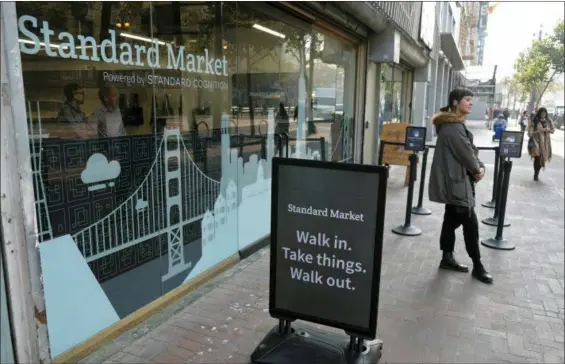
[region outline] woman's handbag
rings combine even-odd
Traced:
[[[534,153],[536,149],[536,145],[534,139],[531,137],[530,137],[527,145],[528,151],[530,155],[534,154]]]

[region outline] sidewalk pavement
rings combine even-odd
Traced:
[[[484,263],[494,276],[494,285],[486,285],[472,279],[471,275],[437,270],[440,257],[438,240],[442,221],[443,205],[429,203],[425,192],[424,206],[434,211],[430,216],[412,216],[412,223],[422,229],[423,235],[416,237],[403,237],[392,234],[391,229],[403,222],[406,197],[403,168],[394,169],[389,182],[377,332],[384,345],[381,363],[564,363],[564,159],[557,156],[541,174],[539,183],[534,182],[532,162],[525,152],[522,159],[514,161],[506,216],[512,225],[504,230],[504,236],[518,246],[514,251],[496,251],[481,246]],[[267,331],[278,323],[268,315],[269,263],[269,249],[265,248],[230,269],[223,274],[86,358],[83,363],[248,363],[249,355]],[[489,201],[491,196],[494,152],[485,151],[480,154],[487,166],[487,175],[477,188],[477,204]],[[478,146],[492,146],[491,135],[482,122],[468,122]],[[471,263],[465,252],[462,235],[459,231],[455,254],[463,264]],[[482,239],[495,236],[495,228],[480,223]],[[479,220],[492,216],[493,210],[478,206]],[[430,152],[428,169],[433,156]]]

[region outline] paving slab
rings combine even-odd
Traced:
[[[504,237],[517,245],[514,251],[499,251],[481,247],[484,263],[494,276],[494,284],[486,285],[472,279],[472,275],[438,270],[440,255],[438,240],[442,222],[443,206],[429,202],[425,192],[424,205],[433,211],[429,216],[412,216],[412,223],[421,228],[424,234],[417,237],[404,237],[393,234],[390,230],[403,222],[405,207],[404,168],[392,168],[388,190],[378,322],[378,336],[384,343],[382,363],[564,363],[564,159],[557,153],[538,181],[534,183],[532,162],[525,151],[522,159],[513,161],[506,218],[512,223],[504,232]],[[248,363],[250,354],[268,330],[278,323],[268,315],[269,269],[269,249],[264,248],[216,278],[82,360],[83,363]],[[487,165],[487,175],[477,188],[477,204],[491,200],[494,152],[482,151],[481,157]],[[474,132],[477,146],[492,146],[491,135],[482,122],[469,121],[468,126]],[[462,263],[471,264],[465,252],[461,231],[457,233],[456,256]],[[480,238],[494,237],[496,228],[480,224]],[[493,210],[478,206],[479,220],[492,216]],[[432,152],[429,157],[428,169],[431,164]]]

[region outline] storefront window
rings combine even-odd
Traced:
[[[299,35],[286,43],[285,48],[293,57],[298,69],[298,94],[297,105],[294,111],[293,119],[295,131],[289,133],[290,137],[299,140],[291,145],[291,155],[301,158],[321,159],[344,162],[353,162],[354,122],[354,108],[356,52],[354,46],[314,29],[309,34]]]
[[[411,87],[410,85],[412,81],[410,72],[398,66],[386,64],[381,64],[381,80],[380,103],[380,111],[379,120],[381,124],[390,123],[411,123],[410,107]]]
[[[217,2],[17,2],[18,25],[33,171],[40,250],[52,356],[57,356],[90,337],[267,236],[270,230],[271,159],[276,155],[347,162],[353,161],[356,48],[263,3]],[[288,133],[288,148],[275,142],[275,133]]]

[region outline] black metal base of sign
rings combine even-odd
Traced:
[[[496,202],[494,201],[490,201],[486,202],[480,205],[487,208],[492,208],[494,209],[496,205]]]
[[[492,218],[494,217],[488,217],[490,218],[483,219],[482,222],[483,223],[490,226],[498,226],[498,219]],[[509,227],[511,224],[506,220],[505,219],[503,226],[505,227]]]
[[[333,333],[319,331],[309,327],[301,327],[295,324],[289,333],[281,332],[279,326],[274,327],[259,344],[250,357],[252,364],[289,364],[312,363],[337,364],[376,364],[382,355],[382,340],[365,341],[361,350],[352,350],[349,338]]]
[[[495,237],[496,238],[492,238],[481,241],[481,243],[483,246],[497,250],[513,250],[517,247],[514,244],[505,239],[498,239]]]
[[[412,214],[421,215],[431,215],[432,213],[433,212],[429,209],[422,207],[413,207],[411,211]]]
[[[414,226],[408,225],[400,225],[393,229],[392,230],[393,233],[404,236],[417,236],[422,234],[422,231],[418,228]]]

